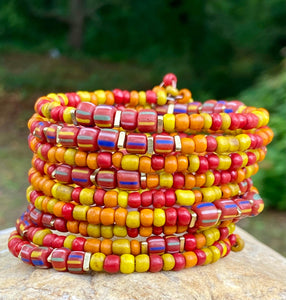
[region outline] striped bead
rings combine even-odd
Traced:
[[[139,131],[142,132],[150,133],[158,131],[157,130],[157,115],[156,111],[149,109],[142,109],[138,114],[137,126]]]
[[[99,132],[100,130],[96,128],[81,128],[79,131],[77,138],[77,145],[80,151],[94,151],[98,150],[97,140],[98,138]]]
[[[98,146],[101,150],[114,151],[117,149],[117,144],[119,133],[117,130],[111,129],[104,129],[102,130],[101,130],[98,136]]]
[[[51,263],[53,268],[57,271],[63,272],[67,271],[67,260],[71,250],[67,248],[58,248],[53,251],[51,257]]]
[[[246,199],[251,199],[253,203],[252,206],[252,210],[251,214],[252,216],[256,216],[262,212],[264,208],[264,203],[262,199],[259,194],[252,192],[250,192],[245,195],[244,195]]]
[[[97,175],[96,179],[97,183],[97,185],[104,189],[111,189],[116,188],[116,171],[112,169],[108,170],[100,170]]]
[[[127,152],[132,153],[142,154],[146,153],[147,149],[147,138],[145,134],[143,134],[131,133],[127,135],[126,148]]]
[[[180,241],[178,237],[174,236],[167,236],[165,237],[166,249],[166,253],[175,254],[173,253],[178,253],[180,250]]]
[[[221,221],[230,220],[231,220],[238,216],[239,213],[238,212],[237,205],[233,200],[229,199],[221,199],[213,202],[216,207],[221,210],[221,214],[220,219]]]
[[[165,247],[166,249],[165,241],[163,237],[149,237],[148,239],[147,237],[148,249],[148,253],[151,254],[158,254],[160,255],[165,253]]]
[[[99,105],[98,107],[97,105],[94,111],[93,117],[95,125],[99,127],[103,127],[112,128],[114,123],[114,119],[116,111],[115,107],[111,106],[103,105]]]
[[[72,167],[68,165],[64,164],[61,164],[63,165],[59,165],[55,170],[55,174],[54,172],[55,179],[62,183],[71,183],[72,181],[72,175],[71,177],[72,171]]]
[[[67,267],[69,272],[78,274],[83,273],[84,273],[83,267],[84,259],[85,252],[81,251],[72,251],[69,255],[67,261]]]
[[[174,151],[174,138],[171,136],[158,134],[154,136],[154,149],[155,153],[160,154],[165,154],[170,153]]]
[[[94,171],[86,167],[74,167],[72,171],[72,181],[77,184],[83,187],[87,187],[92,185],[91,181],[90,180],[90,176],[92,173]]]
[[[52,252],[52,248],[48,247],[37,247],[32,251],[31,256],[31,261],[34,266],[41,268],[50,268],[51,266],[52,265],[48,262],[48,258],[51,252]]]
[[[120,170],[117,173],[117,178],[118,188],[125,190],[139,190],[140,188],[140,181],[139,172],[134,171],[130,171]]]
[[[174,106],[174,114],[186,114],[187,112],[187,105],[185,104],[180,104],[176,103]]]
[[[54,124],[49,125],[45,131],[45,135],[46,139],[47,142],[52,144],[56,144],[56,140],[57,132],[58,125]]]
[[[189,104],[187,108],[188,112],[188,114],[195,114],[199,113],[199,108],[200,108],[202,104],[199,102],[193,102]]]
[[[77,123],[84,126],[94,126],[93,115],[95,109],[95,105],[93,103],[87,102],[82,102],[80,103],[79,103],[76,110],[76,115],[75,113]]]
[[[219,216],[218,210],[214,204],[209,202],[204,202],[206,203],[197,203],[192,206],[192,210],[197,214],[197,220],[195,224],[195,226],[200,228],[203,227],[209,227],[213,226],[218,222]]]
[[[32,263],[31,258],[31,254],[36,247],[37,246],[33,246],[30,244],[25,244],[21,250],[20,255],[21,259],[24,263],[29,264],[31,265]]]
[[[80,129],[74,126],[65,126],[59,130],[58,138],[61,145],[65,147],[73,147],[77,146],[77,137],[79,130]]]
[[[138,114],[137,111],[129,109],[125,109],[127,110],[122,111],[121,116],[120,126],[125,130],[135,130],[137,125],[137,118]]]
[[[234,199],[234,201],[237,205],[239,208],[241,213],[240,218],[246,217],[251,215],[252,209],[252,205],[250,201],[250,200],[238,198],[236,199]]]

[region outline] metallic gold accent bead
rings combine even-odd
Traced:
[[[84,256],[83,267],[83,271],[88,272],[90,269],[90,265],[91,253],[89,252],[85,252]]]
[[[162,115],[158,115],[157,130],[158,133],[162,133],[163,131],[163,117]]]
[[[184,252],[185,243],[185,239],[182,235],[180,238],[180,253]]]
[[[174,112],[174,104],[172,103],[168,105],[167,114],[173,114]]]
[[[141,242],[141,254],[147,254],[148,252],[148,243],[146,242]]]
[[[76,109],[74,109],[70,111],[71,119],[74,125],[78,125],[76,118]]]
[[[114,123],[114,127],[116,128],[120,128],[121,114],[122,112],[118,110],[117,109],[115,116]]]
[[[153,154],[153,137],[151,136],[150,135],[147,139],[148,144],[147,149],[147,153],[149,154]]]
[[[119,136],[117,146],[119,148],[124,148],[125,145],[126,133],[125,131],[121,131],[119,134]]]
[[[96,187],[97,183],[97,179],[96,181],[97,174],[100,170],[100,168],[96,169],[90,176],[90,180]]]
[[[189,225],[189,229],[190,228],[194,227],[197,220],[197,215],[194,211],[190,210],[189,211],[191,215],[192,216],[191,221]]]
[[[174,136],[175,147],[175,151],[181,151],[182,148],[180,136],[176,135],[177,136]]]

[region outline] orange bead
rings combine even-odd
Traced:
[[[197,247],[199,249],[203,248],[206,244],[206,238],[204,234],[200,233],[196,233],[194,234],[196,239]]]
[[[183,172],[187,170],[188,168],[188,158],[186,156],[182,155],[178,155],[177,158],[177,171],[179,172]]]
[[[228,185],[225,184],[221,186],[222,196],[223,199],[227,199],[231,197],[232,193],[232,192]]]
[[[182,132],[186,131],[189,127],[189,118],[187,114],[176,114],[175,117],[175,125],[176,131],[181,132]]]
[[[181,138],[181,150],[182,154],[192,154],[194,152],[195,148],[195,144],[193,139],[189,138]]]
[[[95,93],[91,92],[90,94],[89,92],[90,98],[90,102],[94,104],[95,105],[97,105],[98,101],[97,100],[97,95],[96,97]]]
[[[89,153],[87,156],[87,158],[86,163],[89,168],[94,170],[98,168],[97,161],[97,159],[98,153]]]
[[[114,103],[114,96],[112,92],[110,91],[105,91],[106,100],[105,101],[105,105],[113,105]]]
[[[38,142],[36,138],[33,138],[30,142],[29,147],[30,145],[31,150],[34,152],[36,152],[36,148],[39,142]]]
[[[206,175],[204,174],[197,174],[195,175],[196,181],[195,187],[196,185],[196,187],[200,187],[204,185],[206,181]]]
[[[87,153],[83,151],[77,151],[75,155],[75,164],[80,167],[82,167],[86,166],[87,157]]]
[[[106,207],[116,207],[118,204],[118,200],[117,202],[118,197],[118,193],[115,191],[107,191],[104,196],[104,203]]]
[[[195,152],[200,153],[202,153],[206,151],[207,147],[207,140],[205,136],[203,135],[195,135],[193,138],[195,145]]]
[[[115,210],[111,208],[104,208],[101,213],[100,218],[102,225],[113,225],[114,223],[114,218]]]
[[[255,175],[259,170],[259,166],[256,162],[253,166],[254,167],[253,172],[252,176],[253,175]]]
[[[182,233],[187,231],[188,230],[188,226],[179,226],[178,224],[177,229],[176,233],[177,232],[178,233]]]
[[[120,152],[116,152],[112,154],[112,162],[115,167],[120,168],[121,166],[121,162],[123,154]]]
[[[188,89],[182,89],[179,91],[179,95],[183,96],[184,97],[180,99],[179,97],[177,101],[179,103],[184,103],[182,104],[190,102],[190,100],[192,96],[191,90],[190,92]]]
[[[100,217],[102,209],[101,207],[91,207],[87,212],[87,219],[88,223],[95,224],[95,225],[100,224]]]
[[[263,161],[266,155],[266,151],[260,148],[258,149],[257,149],[259,153],[259,157],[258,162],[259,162]]]
[[[153,210],[149,209],[142,209],[140,212],[140,221],[142,226],[152,226],[153,222],[154,215]]]
[[[99,239],[89,238],[91,239],[87,239],[84,245],[84,250],[85,252],[98,253],[100,250],[101,241]]]
[[[106,255],[111,255],[112,253],[112,240],[108,239],[104,239],[104,241],[103,239],[101,243],[100,252],[101,252]]]
[[[54,146],[55,147],[50,148],[48,152],[48,159],[50,163],[57,163],[56,156],[55,157],[56,153],[56,152],[58,148]]]
[[[139,255],[141,252],[141,245],[139,241],[137,240],[132,240],[130,243],[131,250],[131,254],[135,256]]]
[[[273,140],[274,134],[271,128],[267,127],[266,127],[262,129],[264,133],[265,132],[268,136],[268,143],[269,143]]]
[[[150,173],[151,171],[151,158],[150,158],[146,156],[142,156],[141,158],[140,156],[139,165],[139,172],[146,173]]]
[[[137,91],[131,91],[130,94],[130,105],[132,106],[136,106],[138,104],[139,100],[139,95]]]
[[[70,233],[77,233],[75,234],[79,233],[79,221],[73,220],[75,221],[67,221],[66,225],[67,229]]]
[[[83,236],[88,236],[87,231],[88,222],[80,222],[79,225],[79,233]]]
[[[201,131],[204,126],[204,120],[203,116],[202,116],[199,114],[191,114],[189,117],[189,119],[190,129],[198,131]]]
[[[48,211],[47,207],[48,203],[49,202],[51,198],[49,197],[45,197],[42,202],[41,204],[42,208],[42,211],[45,213],[49,212]]]
[[[170,226],[166,226],[166,224],[163,228],[164,234],[167,235],[172,235],[176,233],[177,231],[177,225]]]
[[[245,169],[238,169],[237,172],[237,177],[236,182],[238,183],[242,182],[245,178]]]
[[[185,175],[185,188],[188,189],[193,189],[191,188],[195,187],[196,183],[196,179],[195,176],[189,173],[188,173],[186,174]]]
[[[55,154],[55,157],[58,162],[65,163],[64,156],[66,149],[65,147],[58,147]]]
[[[158,174],[152,173],[154,174],[147,174],[147,188],[149,189],[156,188],[159,184],[159,178]]]
[[[263,146],[266,146],[269,142],[269,137],[263,130],[259,130],[255,133],[258,135],[263,139]]]
[[[196,254],[192,251],[187,251],[183,253],[182,253],[185,258],[185,268],[190,268],[196,266],[198,259]]]
[[[115,210],[115,214],[114,218],[115,222],[118,226],[124,226],[126,225],[126,221],[127,213],[128,213],[127,209],[119,207]]]
[[[140,226],[139,230],[139,234],[144,237],[148,237],[152,235],[152,228],[153,230],[152,226],[144,227],[146,226]]]
[[[174,156],[173,155],[165,157],[165,172],[168,173],[173,173],[177,171],[178,164],[177,162],[177,158]]]
[[[193,190],[195,197],[195,203],[203,202],[202,201],[202,194],[200,190],[196,189]]]
[[[227,221],[222,221],[219,226],[220,227],[226,227],[232,223],[232,220],[225,220]]]
[[[58,201],[54,206],[53,208],[53,212],[55,216],[59,217],[63,217],[62,210],[63,207],[66,203],[62,201]]]

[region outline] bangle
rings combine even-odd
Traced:
[[[37,100],[35,104],[35,113],[28,122],[29,133],[28,144],[34,154],[28,176],[30,184],[25,194],[29,203],[26,210],[16,222],[16,231],[11,234],[8,243],[10,252],[29,265],[74,273],[82,273],[92,270],[112,273],[153,272],[164,270],[176,270],[212,263],[234,251],[243,250],[243,240],[234,233],[235,225],[242,218],[258,215],[265,206],[251,178],[259,169],[259,164],[265,157],[268,144],[273,140],[273,131],[268,127],[269,115],[265,109],[245,106],[242,102],[209,100],[204,103],[194,102],[190,90],[176,88],[177,78],[172,73],[165,75],[161,85],[150,90],[137,92],[122,90],[50,94]],[[67,233],[61,236],[55,231]]]

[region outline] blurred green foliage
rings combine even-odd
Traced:
[[[271,125],[275,133],[275,139],[271,145],[266,159],[261,165],[261,171],[253,178],[268,206],[286,210],[286,127],[285,121],[286,111],[286,68],[282,58],[286,56],[286,6],[284,0],[239,0],[235,1],[221,0],[216,1],[206,0],[150,0],[140,1],[124,0],[10,0],[0,2],[0,73],[0,101],[5,99],[5,91],[15,91],[21,100],[32,107],[31,95],[38,95],[53,91],[71,91],[71,90],[120,87],[129,89],[148,88],[159,81],[166,72],[175,72],[179,79],[179,87],[187,87],[191,89],[195,100],[220,99],[236,97],[249,105],[267,108],[271,114]]]

